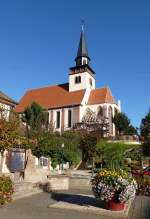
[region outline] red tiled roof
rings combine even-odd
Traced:
[[[88,102],[89,105],[104,103],[116,103],[114,97],[112,95],[111,90],[107,87],[102,88],[96,89],[91,91],[90,96]]]
[[[24,111],[26,108],[28,106],[32,104],[32,102],[36,102],[40,104],[42,106],[47,109],[53,108],[57,108],[67,106],[76,105],[80,105],[84,96],[85,92],[85,90],[76,91],[72,92],[69,92],[68,83],[67,84],[63,84],[59,85],[46,87],[27,91],[20,101],[18,105],[16,106],[15,110],[20,113]]]

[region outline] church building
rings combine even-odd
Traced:
[[[61,132],[72,129],[75,124],[82,122],[83,117],[86,113],[87,109],[90,109],[97,114],[99,113],[103,116],[108,118],[110,125],[110,135],[115,137],[115,127],[113,123],[112,124],[112,119],[116,112],[120,111],[120,105],[115,100],[112,94],[110,89],[108,87],[96,88],[95,85],[96,79],[96,75],[94,71],[90,65],[90,59],[87,48],[85,38],[84,30],[82,29],[80,37],[79,45],[76,58],[75,59],[75,66],[70,68],[68,79],[68,83],[28,90],[25,94],[21,99],[19,103],[16,107],[16,111],[19,113],[23,113],[27,106],[31,105],[33,101],[40,104],[44,108],[48,110],[49,114],[49,123],[53,124],[54,130]]]

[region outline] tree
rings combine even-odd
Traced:
[[[96,157],[96,147],[97,139],[96,135],[95,135],[92,133],[85,132],[81,134],[80,143],[80,147],[82,151],[82,160],[84,164],[85,167],[87,161],[91,161],[92,160],[93,162],[93,158]]]
[[[142,119],[140,127],[141,136],[144,137],[143,150],[144,154],[150,156],[150,110],[149,110],[146,116]]]
[[[99,140],[97,143],[96,147],[97,155],[102,159],[100,159],[103,164],[108,168],[114,169],[118,169],[123,168],[123,163],[124,159],[126,156],[126,150],[130,149],[132,147],[133,149],[133,145],[127,145],[123,143],[117,143],[107,142],[103,140]]]
[[[22,116],[23,122],[27,123],[26,124],[26,129],[28,139],[29,138],[34,137],[38,138],[40,134],[43,130],[47,130],[48,126],[48,111],[41,107],[38,103],[34,102],[31,105],[26,108],[23,114],[23,118]]]
[[[120,112],[116,114],[113,119],[113,123],[115,124],[116,128],[119,133],[119,135],[136,135],[137,133],[137,131],[131,124],[129,119],[125,113]]]
[[[136,128],[132,125],[130,124],[127,128],[124,133],[126,135],[138,135],[138,130],[137,132],[138,128]]]
[[[19,143],[21,143],[21,139],[22,140],[19,134],[20,132],[20,120],[18,114],[13,111],[13,109],[10,113],[10,117],[7,120],[3,113],[3,110],[0,109],[0,152],[3,152],[4,150],[17,145]]]
[[[97,134],[99,137],[103,137],[108,135],[109,133],[109,123],[108,118],[107,118],[103,116],[99,116],[101,115],[97,114],[89,108],[87,108],[85,113],[82,119],[82,121],[81,123],[77,123],[75,127],[75,129],[80,131],[87,132],[87,131],[90,132]]]
[[[80,141],[79,140],[80,138],[78,134],[73,132],[64,132],[60,137],[60,134],[56,133],[50,134],[52,133],[47,132],[43,132],[40,136],[40,137],[36,146],[32,148],[32,150],[35,156],[39,157],[43,156],[48,157],[50,157],[52,161],[52,165],[55,166],[58,164],[60,164],[62,161],[62,154],[63,156],[63,160],[70,163],[70,165],[76,165],[81,159],[81,150],[79,149],[79,145]],[[64,144],[64,148],[62,148],[62,144]]]

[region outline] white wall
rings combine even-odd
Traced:
[[[65,131],[70,130],[73,126],[73,124],[79,122],[78,120],[78,116],[75,112],[75,110],[76,110],[80,107],[67,107],[63,109],[64,111],[64,129]],[[61,127],[62,123],[61,125],[62,119],[62,108],[57,109],[52,110],[53,112],[53,121],[54,131],[62,132],[61,131]],[[68,126],[68,110],[71,110],[72,112],[72,123],[71,121],[72,125],[71,128],[69,127]],[[56,121],[57,111],[60,111],[60,127],[58,130],[56,127]],[[49,123],[51,120],[51,110],[49,110]]]
[[[3,115],[7,120],[9,119],[10,111],[12,108],[11,106],[1,103],[0,104],[0,109],[4,110]]]
[[[80,73],[69,75],[69,91],[72,92],[70,91],[75,91],[89,88],[91,89],[95,89],[95,78],[94,78],[87,72],[82,72],[84,73]],[[76,76],[81,76],[81,83],[76,84],[75,81],[75,77],[78,77]],[[92,81],[92,87],[90,84],[90,80],[89,82],[90,78]]]
[[[87,105],[87,103],[90,93],[90,89],[87,89],[85,93],[85,95],[82,102],[82,105],[78,107],[72,107],[68,108],[67,107],[63,109],[64,111],[64,130],[66,131],[71,129],[68,126],[68,110],[72,110],[72,126],[76,123],[81,122],[83,117],[85,113],[87,108],[89,108],[97,114],[98,112],[99,107],[105,107],[105,116],[108,117],[108,109],[110,105],[112,107],[112,111],[113,117],[115,113],[115,109],[119,111],[121,110],[117,104],[111,104],[107,103],[91,105]],[[57,131],[61,133],[62,129],[61,131],[62,113],[62,108],[58,109],[53,110],[53,119],[54,131]],[[56,115],[57,111],[60,111],[60,127],[58,130],[56,127]],[[115,125],[113,124],[112,130],[113,128],[112,135],[115,136]],[[79,108],[79,115],[76,114],[75,111],[78,108]],[[49,122],[51,120],[50,116],[49,118]],[[50,113],[49,113],[50,115],[52,114]]]

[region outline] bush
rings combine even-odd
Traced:
[[[141,195],[150,196],[150,176],[148,175],[144,175],[146,176],[134,176],[138,184],[138,186],[137,195]]]
[[[13,186],[13,184],[10,178],[5,176],[0,176],[0,205],[3,205],[11,201],[12,199],[12,195],[14,191]]]

